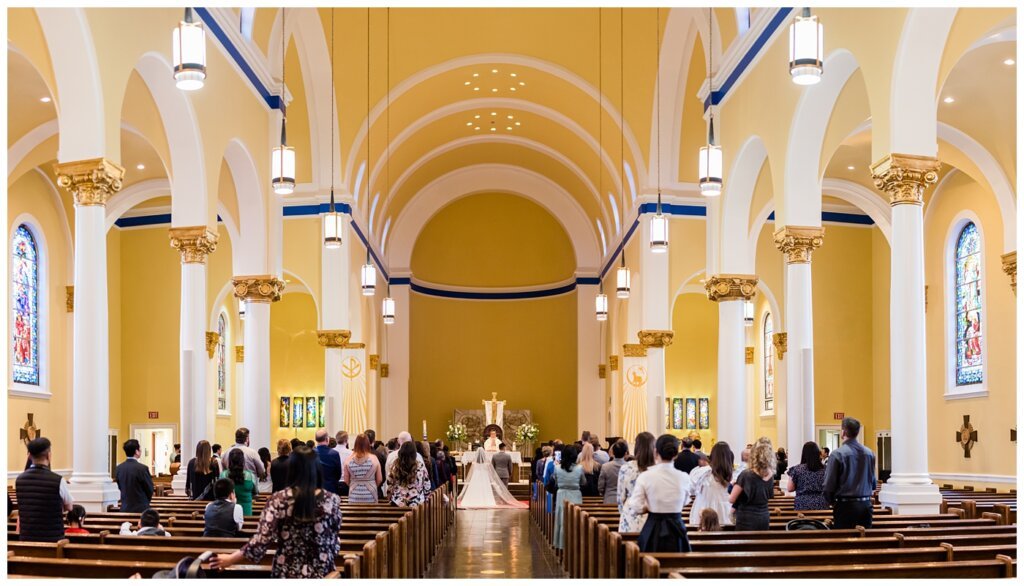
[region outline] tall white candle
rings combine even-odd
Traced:
[[[427,437],[427,425],[426,420],[422,420],[422,424],[423,431],[422,434],[425,441]]]

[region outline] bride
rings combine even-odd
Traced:
[[[491,464],[488,460],[484,448],[478,448],[475,460],[469,470],[465,484],[458,497],[457,504],[458,508],[467,509],[496,508],[526,508],[528,505],[515,499],[497,475]]]

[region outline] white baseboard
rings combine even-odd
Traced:
[[[1017,480],[1016,476],[981,474],[938,473],[929,473],[930,477],[935,481],[945,481],[962,482],[982,484],[990,484],[994,483],[1001,484],[1017,484]]]

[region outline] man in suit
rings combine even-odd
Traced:
[[[688,474],[698,465],[698,456],[691,450],[693,441],[688,438],[683,438],[681,441],[682,446],[680,451],[674,462],[674,467],[679,470]]]
[[[140,513],[150,508],[150,500],[155,492],[149,468],[137,460],[141,455],[140,443],[135,439],[130,439],[122,445],[127,459],[115,468],[115,479],[120,490],[121,512]]]
[[[506,451],[506,446],[503,442],[499,444],[499,451],[493,455],[491,462],[496,474],[506,487],[508,486],[512,475],[512,458]]]
[[[325,429],[320,429],[315,433],[316,445],[316,452],[318,456],[322,472],[322,488],[327,491],[335,494],[339,494],[339,482],[341,478],[342,468],[340,457],[337,451],[329,447],[329,432]]]

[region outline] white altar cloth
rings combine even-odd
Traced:
[[[465,452],[461,453],[460,462],[464,465],[472,464],[476,457],[476,451],[471,452]],[[522,465],[522,456],[520,452],[516,451],[506,450],[506,453],[511,456],[512,462],[515,465]],[[492,457],[496,452],[485,452],[485,456],[488,462],[490,462]]]

